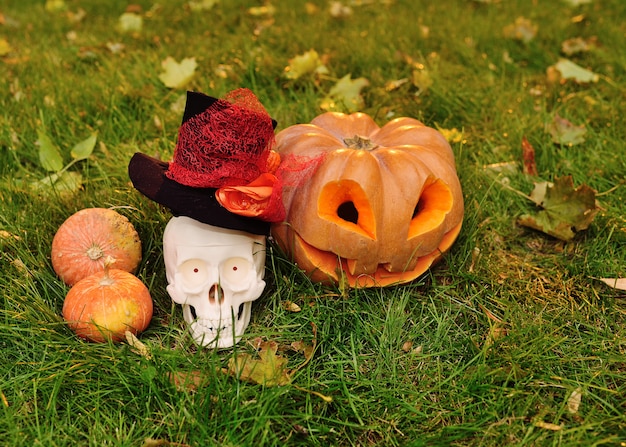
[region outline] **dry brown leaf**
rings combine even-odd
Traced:
[[[239,353],[229,359],[228,366],[228,370],[230,374],[242,380],[266,386],[277,386],[289,384],[292,380],[286,367],[288,360],[277,353],[278,349],[278,343],[271,341],[262,342],[259,348],[258,359],[247,353]]]
[[[578,412],[582,399],[582,391],[580,388],[576,388],[570,395],[567,402],[567,406],[569,414],[575,414]]]
[[[594,190],[585,184],[574,187],[572,176],[555,178],[554,183],[548,182],[535,183],[535,187],[529,197],[542,209],[533,215],[526,214],[520,217],[518,221],[520,224],[543,232],[559,239],[566,241],[573,239],[577,232],[587,229],[591,224],[599,211],[599,207],[596,201],[596,194]]]
[[[313,3],[309,2],[306,2],[305,5],[305,10],[308,15],[312,15],[317,13],[319,11],[319,7]]]
[[[519,167],[518,163],[514,161],[508,162],[502,162],[485,165],[482,167],[485,171],[497,174],[514,174],[519,172]]]
[[[353,11],[351,7],[344,5],[338,1],[331,1],[329,8],[329,12],[330,16],[336,19],[345,19],[349,18],[353,15]]]
[[[388,81],[385,85],[385,89],[388,93],[389,92],[393,91],[399,88],[403,85],[409,82],[409,78],[403,78],[401,79]]]
[[[536,427],[554,431],[559,431],[563,429],[563,425],[559,425],[542,421],[535,421],[534,424]]]
[[[0,38],[0,56],[5,56],[11,52],[12,50],[11,46],[5,38]]]
[[[523,17],[518,17],[513,24],[508,25],[503,29],[503,33],[505,37],[521,41],[527,43],[531,41],[536,35],[538,30],[538,26],[530,21],[530,20]]]
[[[297,304],[291,301],[288,300],[283,303],[283,306],[287,311],[296,313],[301,311],[301,307]]]
[[[551,79],[558,75],[560,83],[561,80],[572,80],[578,83],[593,83],[598,82],[600,78],[598,74],[586,69],[567,59],[561,59],[556,63],[548,68],[548,75]],[[554,71],[558,72],[555,75]]]
[[[12,239],[18,241],[21,239],[19,236],[9,232],[5,230],[0,230],[0,241],[5,240],[10,240]]]
[[[315,345],[305,343],[304,341],[300,340],[301,341],[292,342],[291,347],[294,351],[299,352],[303,354],[305,358],[305,362],[307,362],[311,359],[315,349]]]
[[[433,77],[431,76],[430,71],[425,68],[420,69],[414,69],[412,72],[411,83],[412,81],[413,86],[417,88],[419,94],[426,92],[434,83]]]
[[[261,16],[273,16],[275,13],[276,9],[273,5],[269,4],[265,4],[267,5],[251,7],[248,9],[248,13],[252,16],[258,17]]]
[[[149,438],[145,438],[142,447],[189,447],[189,445],[180,443],[172,442],[166,440]]]
[[[561,51],[565,54],[569,56],[579,53],[587,52],[591,50],[596,47],[597,43],[597,38],[593,37],[586,39],[579,37],[569,39],[565,40],[562,44]]]
[[[524,174],[532,176],[536,176],[538,175],[536,163],[535,158],[535,150],[534,148],[525,136],[524,136],[522,140],[523,169]]]
[[[259,351],[256,356],[246,353],[236,353],[229,359],[227,368],[219,368],[218,372],[236,377],[241,380],[265,386],[279,386],[290,385],[297,389],[317,396],[327,402],[332,402],[332,398],[317,392],[301,388],[292,383],[293,375],[309,363],[315,351],[317,332],[316,326],[312,322],[313,334],[313,340],[311,345],[301,341],[292,342],[286,349],[290,349],[304,355],[305,359],[295,368],[291,369],[287,368],[288,359],[279,354],[279,344],[274,341],[264,341],[259,337],[251,342],[252,346]],[[193,371],[175,371],[169,374],[169,381],[180,391],[194,391],[206,385],[209,378],[206,372],[195,370]]]
[[[219,0],[203,0],[193,1],[193,0],[188,2],[188,5],[191,11],[197,12],[198,11],[206,11],[210,10],[217,4]]]
[[[142,31],[143,27],[143,17],[137,13],[131,12],[125,12],[118,18],[118,22],[117,26],[119,31],[123,33],[138,33]]]
[[[570,121],[556,114],[551,122],[546,125],[546,130],[552,137],[552,141],[556,144],[571,146],[579,144],[584,142],[584,136],[586,133],[586,129],[584,125],[575,125]]]
[[[127,344],[131,347],[131,351],[149,360],[152,359],[152,355],[148,347],[136,337],[136,335],[129,331],[125,331],[125,336]]]
[[[626,291],[626,278],[600,278],[598,279],[614,289]]]
[[[208,378],[207,374],[198,370],[193,371],[175,371],[169,374],[169,381],[180,391],[195,391],[208,383]]]

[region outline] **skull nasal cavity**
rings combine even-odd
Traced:
[[[218,284],[214,284],[210,289],[209,291],[208,298],[210,303],[213,304],[221,304],[224,300],[224,295],[223,290]]]
[[[338,207],[337,212],[338,217],[344,220],[352,223],[357,225],[359,215],[358,211],[352,201],[348,201],[343,203]]]

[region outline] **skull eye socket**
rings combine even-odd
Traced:
[[[251,269],[253,268],[251,264],[247,259],[240,257],[234,257],[226,260],[220,265],[220,278],[232,284],[236,284],[246,280]]]
[[[203,284],[208,279],[208,268],[205,262],[200,259],[191,259],[182,263],[178,268],[179,273],[181,274],[183,279],[188,286],[198,286]]]

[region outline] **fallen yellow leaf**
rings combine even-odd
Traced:
[[[297,304],[291,301],[288,300],[283,303],[284,308],[287,310],[287,311],[296,313],[301,311],[301,307]]]
[[[575,414],[578,412],[582,399],[582,391],[580,388],[576,388],[570,395],[567,402],[567,406],[569,414]]]
[[[10,45],[6,39],[2,38],[0,40],[0,58],[1,56],[5,56],[8,54],[12,51],[12,49]]]
[[[195,58],[185,58],[179,63],[169,55],[161,64],[164,71],[159,75],[159,79],[163,82],[166,87],[171,88],[182,88],[189,83],[195,74],[195,72],[197,65]]]
[[[537,421],[533,424],[537,427],[547,429],[547,430],[558,431],[563,429],[563,425],[559,425],[542,421]]]

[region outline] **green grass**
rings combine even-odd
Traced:
[[[331,19],[326,1],[313,1],[318,11],[308,15],[302,1],[276,1],[273,18],[251,16],[247,9],[261,2],[221,1],[210,11],[192,12],[185,1],[141,2],[145,26],[140,34],[121,34],[115,27],[128,2],[104,0],[66,1],[67,11],[46,11],[43,1],[26,0],[1,6],[0,40],[6,39],[12,49],[0,61],[0,229],[12,235],[0,238],[0,443],[9,446],[142,446],[148,437],[161,445],[478,446],[568,446],[623,445],[626,440],[626,303],[624,293],[609,289],[593,278],[626,276],[626,126],[626,26],[626,4],[620,0],[597,0],[574,8],[565,1],[374,1],[354,6],[351,18]],[[125,168],[135,151],[170,158],[182,112],[171,107],[185,91],[167,89],[157,78],[166,57],[197,57],[199,72],[188,88],[219,96],[240,86],[253,89],[281,128],[311,120],[334,80],[348,74],[369,79],[364,110],[382,124],[392,116],[415,116],[430,126],[463,130],[463,141],[453,144],[467,209],[461,235],[444,260],[421,279],[405,286],[365,290],[343,290],[312,283],[274,248],[267,256],[267,289],[255,305],[245,340],[232,350],[197,349],[186,332],[180,309],[167,296],[160,237],[170,215],[132,189]],[[135,224],[143,242],[144,256],[138,276],[149,286],[155,302],[154,321],[140,339],[152,350],[153,359],[140,357],[125,344],[90,344],[78,340],[59,317],[67,288],[55,275],[50,262],[50,245],[56,229],[73,212],[89,206],[115,207]],[[540,180],[566,175],[597,190],[602,208],[591,227],[567,244],[516,225],[516,217],[535,208],[483,168],[488,164],[521,160],[521,141],[524,136],[535,146]],[[317,349],[310,362],[294,375],[293,386],[265,387],[237,380],[220,372],[236,351],[252,352],[247,341],[259,337],[287,346],[297,340],[313,341],[312,323],[317,330]],[[96,131],[99,142],[91,158],[70,168],[85,178],[83,189],[75,195],[40,194],[29,186],[46,175],[38,160],[37,133],[43,128],[69,159],[69,148]],[[547,85],[546,69],[560,58],[561,41],[577,36],[598,38],[596,49],[569,58],[601,75],[598,83]],[[287,82],[282,73],[290,58],[311,49],[328,56],[329,77]],[[571,147],[554,146],[544,128],[556,113],[587,128],[586,143]],[[409,84],[388,92],[384,84],[413,74],[402,54],[424,64],[434,83],[419,95]],[[522,15],[538,25],[538,33],[528,44],[503,37],[502,29]],[[168,378],[174,372],[204,371],[206,381],[197,391],[177,389]],[[510,187],[529,194],[534,179],[515,172],[507,177]],[[568,411],[568,399],[576,389],[583,394],[577,413]],[[286,350],[290,368],[296,368],[303,356]],[[214,74],[220,63],[233,67],[226,78]],[[302,307],[299,313],[288,312],[283,305],[289,299]],[[122,42],[124,49],[114,55],[105,44]],[[73,23],[70,13],[85,10],[84,19]],[[333,398],[329,404],[310,391]]]

